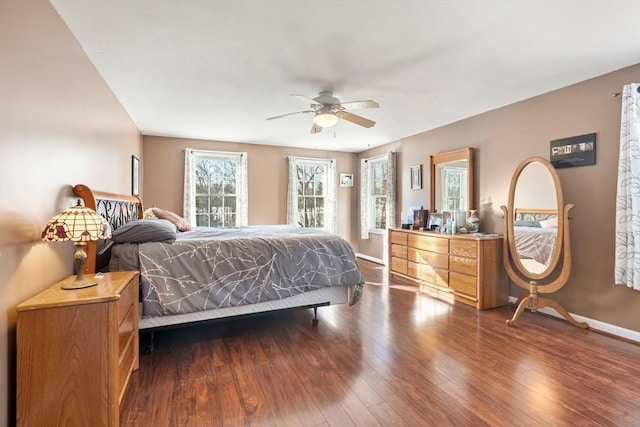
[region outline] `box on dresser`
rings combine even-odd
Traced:
[[[502,259],[502,236],[487,237],[459,234],[451,235],[394,228],[389,230],[389,274],[417,285],[425,285],[437,290],[452,294],[455,300],[475,307],[482,310],[508,304],[508,282]]]
[[[64,290],[60,286],[76,277],[71,276],[18,305],[17,334],[17,426],[56,425],[86,425],[119,426],[119,407],[132,372],[138,369],[138,271],[127,272],[107,273],[94,277],[99,281],[96,286],[75,290]]]

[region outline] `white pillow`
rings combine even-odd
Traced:
[[[539,221],[541,227],[544,228],[557,228],[558,226],[558,217],[556,216],[550,218],[546,220]]]

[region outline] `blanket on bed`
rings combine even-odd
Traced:
[[[515,236],[516,250],[520,258],[525,259],[532,259],[545,266],[549,265],[553,259],[557,235],[557,228],[544,228],[524,227],[514,226]]]
[[[255,303],[284,298],[323,287],[349,285],[351,289],[350,304],[355,304],[359,300],[364,282],[351,247],[346,240],[337,235],[314,229],[289,226],[252,226],[220,229],[212,228],[198,228],[193,231],[178,233],[178,239],[173,243],[149,243],[117,245],[113,248],[112,264],[118,264],[117,269],[138,269],[141,273],[141,286],[143,298],[143,312],[145,316],[154,316],[185,313]],[[131,257],[133,253],[139,265]]]

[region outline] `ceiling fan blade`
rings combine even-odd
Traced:
[[[313,134],[320,133],[322,131],[322,127],[319,126],[314,123],[313,124],[310,133]]]
[[[368,108],[378,108],[379,106],[380,105],[376,102],[372,100],[364,100],[362,101],[357,101],[341,103],[342,108],[345,110],[355,109]]]
[[[296,94],[290,94],[290,96],[298,97],[300,99],[311,104],[322,105],[321,103],[311,98],[304,95]]]
[[[271,120],[280,118],[296,114],[305,113],[309,113],[314,111],[310,110],[304,110],[306,111],[301,111],[290,113],[285,114],[267,118],[266,120]]]
[[[335,114],[341,118],[352,123],[368,128],[374,127],[375,122],[371,120],[365,118],[348,112],[343,111],[339,111]]]

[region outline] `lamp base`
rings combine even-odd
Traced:
[[[63,284],[61,288],[67,290],[80,289],[94,286],[99,283],[95,280],[84,279],[80,274],[74,281]]]
[[[74,243],[76,249],[74,256],[75,267],[77,274],[76,278],[74,281],[63,284],[61,288],[67,290],[80,289],[89,287],[94,286],[98,284],[97,280],[93,279],[84,279],[84,267],[87,256],[83,248],[87,244],[83,241],[79,241]]]

